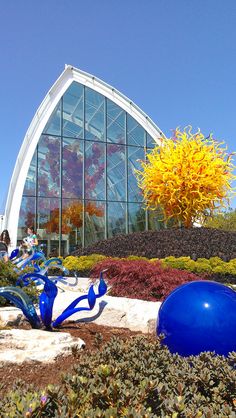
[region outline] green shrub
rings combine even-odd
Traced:
[[[15,282],[18,278],[18,274],[15,270],[15,269],[14,265],[10,262],[4,263],[6,262],[0,261],[0,276],[1,286],[14,285]]]
[[[191,271],[199,274],[204,273],[211,273],[212,271],[212,269],[210,265],[207,261],[208,260],[201,261],[200,262],[199,259],[195,262],[194,268],[189,271]],[[187,268],[188,270],[188,266],[189,266],[188,264]]]
[[[209,257],[209,262],[212,268],[213,268],[220,265],[224,265],[225,263],[221,258],[217,257],[211,257],[210,259]]]
[[[99,262],[105,259],[106,257],[102,255],[98,254],[92,254],[92,255],[76,257],[74,256],[70,256],[66,257],[63,261],[63,265],[70,271],[74,271],[85,272],[89,271]]]
[[[190,257],[181,257],[177,258],[172,256],[170,256],[161,260],[161,261],[163,264],[173,268],[182,269],[186,269],[186,264],[190,259]]]
[[[5,263],[2,261],[0,261],[0,287],[11,286],[15,286],[17,280],[21,274],[28,273],[34,269],[32,268],[27,268],[19,272],[15,271],[15,267],[11,262]],[[30,297],[34,304],[38,302],[38,298],[39,292],[33,282],[29,285],[30,286],[24,287],[24,292]],[[4,298],[0,296],[0,307],[9,306],[10,302]]]
[[[159,340],[151,341],[145,337],[135,337],[125,341],[115,338],[105,345],[101,352],[82,354],[73,374],[64,376],[59,386],[50,386],[43,392],[36,393],[32,387],[20,386],[0,400],[1,417],[15,417],[22,416],[35,418],[40,417],[54,418],[65,417],[84,417],[88,418],[109,417],[144,417],[149,418],[154,417],[179,418],[190,417],[194,418],[201,417],[234,417],[236,389],[235,379],[236,353],[233,353],[227,358],[209,353],[203,353],[198,356],[186,358],[171,354],[168,349],[162,346]]]
[[[232,260],[228,262],[225,262],[218,257],[213,257],[209,259],[203,258],[199,258],[195,261],[187,257],[182,257],[176,258],[171,256],[160,260],[163,266],[168,266],[174,268],[191,271],[191,272],[200,274],[205,273],[211,274],[212,273],[219,273],[223,275],[227,274],[236,275],[236,261]],[[154,259],[149,261],[156,260]]]
[[[129,256],[121,259],[126,260],[144,260],[148,261],[148,258],[147,257],[132,255]]]
[[[235,266],[236,268],[236,259],[231,259],[229,262],[229,264],[231,264]]]
[[[231,274],[236,276],[236,262],[235,262],[236,260],[231,260],[231,261],[226,264],[228,264],[227,267],[227,273]]]
[[[155,258],[149,259],[145,257],[133,255],[124,258],[112,257],[106,257],[100,254],[93,254],[91,255],[78,257],[74,256],[70,256],[66,257],[63,261],[63,265],[70,271],[75,271],[83,273],[89,273],[96,265],[96,264],[105,259],[112,261],[116,260],[131,261],[137,261],[137,262],[142,260],[152,262],[160,261],[163,267],[168,267],[175,268],[181,270],[186,270],[191,272],[200,274],[205,273],[209,274],[214,273],[227,274],[236,275],[236,259],[233,259],[228,262],[224,261],[218,257],[212,257],[209,259],[203,258],[199,258],[195,261],[188,257],[176,257],[172,256],[166,257],[162,259]]]
[[[223,275],[227,273],[227,269],[225,265],[220,265],[213,268],[213,273],[221,274]]]
[[[230,261],[230,262],[221,263],[217,265],[212,268],[212,272],[215,273],[223,275],[236,275],[236,265]]]
[[[200,274],[207,274],[209,279],[213,277],[214,280],[214,274],[220,275],[223,277],[220,281],[224,282],[224,276],[227,275],[236,276],[236,259],[233,259],[228,262],[224,261],[218,257],[212,257],[209,259],[203,258],[199,258],[195,261],[188,257],[178,257],[170,256],[163,259],[154,258],[148,259],[145,257],[133,255],[124,258],[112,257],[108,257],[98,254],[92,254],[92,255],[77,257],[73,256],[69,256],[63,261],[63,265],[70,271],[75,271],[83,275],[90,275],[91,270],[101,261],[105,260],[113,262],[114,260],[131,261],[148,261],[152,263],[158,261],[161,263],[162,267],[169,267],[181,270],[186,270],[193,273]]]
[[[195,261],[190,259],[190,260],[186,262],[185,267],[185,269],[189,271],[194,272],[196,267],[196,263]]]

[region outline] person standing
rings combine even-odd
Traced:
[[[8,230],[3,230],[0,236],[0,260],[3,259],[5,263],[6,262],[9,260],[8,253],[8,247],[10,244],[10,238]]]
[[[31,226],[27,228],[27,237],[23,239],[23,241],[27,246],[27,252],[30,253],[33,249],[33,251],[37,250],[38,242],[37,236],[33,226]]]

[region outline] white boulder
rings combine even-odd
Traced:
[[[10,330],[0,330],[0,362],[22,363],[25,361],[34,361],[46,363],[53,362],[58,355],[68,355],[71,351],[72,347],[76,347],[81,350],[85,345],[84,341],[79,338],[72,337],[69,333],[61,332],[53,332],[31,329],[33,330],[27,330],[14,329]]]

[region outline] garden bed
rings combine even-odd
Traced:
[[[2,395],[11,389],[18,380],[21,380],[23,384],[33,384],[35,388],[43,388],[50,384],[59,384],[63,373],[68,373],[73,371],[73,367],[79,362],[84,353],[91,353],[97,350],[101,350],[105,343],[109,341],[113,337],[117,337],[125,339],[130,338],[135,335],[141,334],[141,332],[132,331],[128,329],[102,326],[92,323],[76,323],[68,320],[60,329],[59,332],[69,332],[73,337],[80,338],[85,341],[86,345],[82,351],[78,351],[66,356],[58,357],[55,362],[49,364],[45,364],[37,362],[25,362],[21,365],[10,363],[0,363],[0,392]],[[24,326],[24,328],[28,329],[32,328],[29,326]],[[155,336],[149,337],[154,340]]]
[[[226,262],[236,257],[236,232],[226,231],[215,229],[201,227],[201,228],[166,229],[157,231],[147,231],[128,234],[121,234],[109,239],[100,241],[83,249],[79,248],[72,254],[79,256],[93,254],[102,254],[106,256],[119,257],[126,257],[130,255],[144,256],[148,258],[164,258],[168,256],[182,257],[183,256],[190,256],[194,261],[198,258],[208,258],[217,256]]]

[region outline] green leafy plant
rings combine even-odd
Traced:
[[[214,228],[226,231],[236,231],[236,210],[229,209],[231,210],[217,214],[209,218],[206,218],[204,222],[204,226],[208,228]]]
[[[33,268],[28,267],[21,271],[20,272],[16,271],[14,266],[11,262],[5,263],[2,261],[0,261],[0,287],[11,286],[16,286],[16,282],[21,274],[30,273],[28,272],[33,271]],[[37,303],[38,299],[39,291],[33,282],[28,286],[28,287],[24,288],[25,293],[30,297],[33,303]],[[9,301],[8,301],[4,298],[0,297],[0,307],[9,306]]]
[[[203,353],[198,356],[186,358],[171,354],[166,347],[161,344],[159,339],[151,341],[147,338],[139,336],[126,340],[114,338],[104,346],[102,351],[81,355],[73,373],[64,376],[60,385],[47,387],[44,392],[36,392],[32,386],[18,385],[4,397],[0,399],[0,408],[2,416],[11,417],[23,416],[32,418],[41,417],[53,418],[66,417],[89,417],[93,418],[104,417],[145,417],[149,418],[162,417],[172,418],[223,417],[234,417],[236,397],[235,369],[236,365],[236,353],[230,354],[228,358],[210,353]]]
[[[69,271],[73,271],[80,272],[83,274],[89,273],[92,268],[100,261],[105,259],[106,258],[104,255],[96,254],[90,254],[92,255],[76,257],[77,256],[70,256],[66,257],[63,261],[63,266],[69,270]]]

